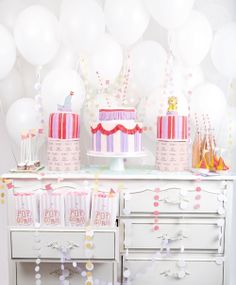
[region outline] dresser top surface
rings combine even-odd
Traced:
[[[205,180],[236,180],[236,174],[228,172],[222,173],[213,173],[209,174],[205,173],[185,172],[163,172],[159,171],[149,168],[129,169],[129,168],[124,171],[112,171],[106,168],[91,167],[89,168],[84,168],[77,172],[65,173],[67,172],[50,172],[45,169],[37,173],[22,173],[10,172],[2,175],[3,178],[14,179],[40,179],[44,180],[51,179],[57,179],[61,178],[66,179],[76,179],[81,180],[85,179],[92,180],[96,179],[115,180],[198,180],[196,179]]]

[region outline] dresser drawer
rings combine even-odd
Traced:
[[[142,183],[129,183],[122,193],[121,202],[121,207],[120,211],[122,216],[133,215],[153,215],[154,210],[158,210],[162,214],[168,213],[173,214],[183,213],[190,214],[194,213],[207,214],[215,214],[223,216],[225,215],[225,209],[227,197],[227,184],[219,181],[202,181],[197,183],[194,181],[158,181],[148,184]],[[155,202],[157,202],[157,206],[153,206]]]
[[[201,251],[208,252],[223,253],[224,249],[224,219],[215,220],[209,219],[170,219],[160,218],[158,224],[160,230],[154,231],[153,219],[134,219],[129,222],[126,221],[125,226],[125,239],[124,246],[132,250],[155,250],[159,249],[166,250],[168,249],[177,251]]]
[[[124,270],[129,270],[132,281],[132,285],[141,285],[145,284],[154,285],[158,284],[169,285],[200,285],[223,285],[223,263],[219,265],[213,260],[211,261],[203,261],[197,260],[187,261],[189,260],[181,261],[154,261],[153,263],[150,261],[144,261],[137,260],[133,261],[126,261],[124,265]]]
[[[99,280],[100,284],[107,284],[109,283],[114,284],[115,276],[115,269],[113,263],[94,263],[94,268],[92,272],[93,276],[93,280]],[[59,278],[62,272],[60,268],[60,263],[40,263],[40,273],[42,277],[42,284],[51,285],[60,284]],[[30,285],[35,284],[35,263],[16,263],[17,280],[16,285]],[[70,264],[65,264],[65,269],[69,274],[66,280],[63,284],[72,285],[85,284],[86,278],[81,276],[81,271],[87,271],[84,263],[78,263],[77,268],[75,268]]]
[[[68,251],[68,253],[72,259],[86,259],[90,258],[94,259],[115,260],[118,251],[117,242],[118,237],[115,230],[98,230],[94,231],[94,235],[91,241],[92,249],[85,249],[85,231],[81,230],[82,231],[39,231],[39,235],[35,236],[35,231],[25,230],[13,230],[11,233],[11,253],[12,259],[33,259],[37,257],[37,253],[40,249],[41,257],[43,259],[60,259],[62,255],[62,250]]]

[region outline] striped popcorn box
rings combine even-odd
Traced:
[[[50,227],[51,226],[56,227],[64,226],[64,202],[62,193],[50,193],[46,192],[48,193],[41,193],[40,196],[40,221],[42,226]]]
[[[117,207],[117,194],[114,192],[107,193],[103,192],[93,192],[92,197],[91,221],[91,225],[95,227],[111,227],[115,226]]]
[[[33,193],[25,193],[19,192],[21,193],[16,193],[14,194],[15,214],[15,224],[18,226],[32,226],[36,223],[38,222],[38,218],[37,205],[36,195]]]
[[[90,209],[90,191],[74,191],[65,194],[65,212],[66,226],[73,227],[80,227],[85,226],[87,225],[89,221]]]

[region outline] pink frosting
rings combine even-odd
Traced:
[[[131,109],[100,109],[99,112],[99,120],[102,121],[119,120],[135,120],[136,118],[136,112],[134,108],[129,108]]]

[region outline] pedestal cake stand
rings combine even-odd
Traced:
[[[124,163],[124,159],[129,158],[138,158],[146,156],[146,154],[143,150],[143,152],[125,153],[109,153],[107,152],[105,153],[93,151],[89,151],[88,150],[87,155],[91,157],[106,158],[111,158],[110,166],[110,170],[115,171],[124,171],[125,169]]]

